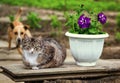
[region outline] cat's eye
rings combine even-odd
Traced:
[[[30,48],[31,47],[27,45],[23,45],[23,49],[29,50]]]
[[[36,47],[33,49],[38,50],[38,48]]]
[[[30,48],[30,46],[26,46],[29,48]]]
[[[27,46],[26,49],[29,50],[30,48],[30,46]]]
[[[18,32],[14,32],[15,35],[18,35]]]
[[[23,45],[23,48],[26,48],[26,45]]]

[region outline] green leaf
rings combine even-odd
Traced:
[[[38,17],[37,13],[32,12],[29,12],[28,16],[27,14],[27,21],[29,25],[33,28],[41,28],[41,25],[38,23],[42,20]]]
[[[12,23],[14,20],[14,16],[13,15],[9,15],[9,18]]]
[[[98,30],[95,28],[89,28],[88,30],[90,34],[98,34]]]
[[[61,26],[61,22],[59,21],[57,16],[56,15],[52,15],[51,18],[51,26],[54,28],[59,28]]]
[[[91,11],[90,9],[85,7],[84,5],[82,8],[80,4],[79,8],[76,9],[76,14],[75,12],[72,16],[71,14],[67,20],[67,23],[65,24],[71,28],[73,29],[70,29],[70,32],[74,33],[85,34],[102,34],[103,33],[102,28],[102,26],[99,22],[97,16],[98,13],[100,13],[100,9],[96,8],[93,8]],[[81,15],[84,14],[85,16],[90,18],[91,19],[90,24],[90,26],[89,27],[84,29],[80,28],[78,24],[78,20],[80,16]]]

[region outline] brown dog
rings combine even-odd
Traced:
[[[20,8],[17,13],[14,20],[10,25],[8,28],[8,44],[9,42],[8,48],[11,49],[11,43],[12,39],[15,39],[16,43],[16,47],[18,50],[21,55],[22,53],[22,49],[21,51],[20,45],[22,41],[22,39],[23,39],[25,34],[29,36],[30,38],[31,36],[31,34],[29,30],[30,27],[27,25],[23,25],[19,20],[22,10],[22,8]]]

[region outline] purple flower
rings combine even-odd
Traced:
[[[98,22],[99,20],[101,24],[105,24],[107,20],[107,18],[102,12],[98,14]]]
[[[88,28],[90,25],[90,18],[84,16],[84,14],[80,16],[78,20],[79,27],[82,28]]]

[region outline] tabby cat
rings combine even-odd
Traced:
[[[49,38],[40,38],[42,37],[35,38],[31,38],[26,35],[25,35],[24,39],[22,41],[23,58],[23,63],[24,63],[26,67],[34,69],[47,68],[56,67],[62,65],[62,64],[64,61],[66,57],[66,52],[64,48],[57,42],[53,39]]]

